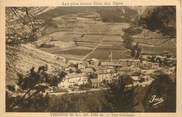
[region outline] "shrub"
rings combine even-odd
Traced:
[[[42,111],[46,111],[48,103],[49,96],[47,92],[48,89],[52,86],[57,86],[58,83],[60,83],[65,75],[65,72],[63,71],[54,71],[54,74],[48,74],[47,72],[48,68],[46,64],[45,66],[40,66],[37,71],[34,71],[34,67],[29,70],[31,71],[27,74],[26,75],[22,74],[18,74],[19,79],[18,80],[17,84],[22,91],[20,95],[18,95],[16,90],[11,86],[7,86],[6,97],[6,111],[36,111],[40,112]]]

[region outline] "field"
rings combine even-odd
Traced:
[[[89,7],[85,12],[81,12],[80,9],[74,10],[74,8],[68,10],[66,14],[59,14],[59,9],[55,9],[44,14],[39,17],[49,19],[43,30],[45,36],[44,36],[36,42],[36,45],[47,44],[53,47],[40,47],[41,50],[64,57],[68,59],[74,59],[81,60],[94,58],[102,60],[106,60],[110,59],[109,55],[110,56],[112,52],[112,59],[131,58],[129,50],[124,47],[123,42],[124,39],[121,37],[126,33],[122,30],[131,26],[131,23],[127,22],[117,22],[112,21],[106,22],[103,21],[103,14]],[[135,42],[139,42],[142,49],[142,53],[159,54],[163,53],[168,51],[174,54],[176,50],[175,43],[170,44],[171,41],[166,41],[164,36],[164,40],[160,33],[152,32],[146,29],[142,29],[143,31],[141,34],[133,36]],[[140,37],[146,35],[147,39]],[[146,34],[143,33],[147,32]]]
[[[79,13],[77,14],[72,14],[55,17],[53,18],[52,22],[56,22],[57,28],[54,28],[55,32],[46,32],[53,28],[52,27],[48,27],[44,29],[47,34],[47,35],[39,40],[36,44],[41,45],[39,44],[46,43],[54,45],[54,47],[47,48],[45,47],[40,48],[41,50],[49,52],[58,55],[63,56],[69,59],[86,59],[95,58],[105,60],[109,59],[109,57],[112,51],[113,59],[127,58],[130,57],[127,52],[129,51],[127,49],[123,47],[123,40],[121,37],[122,33],[123,35],[122,29],[125,28],[129,27],[129,23],[107,23],[100,21],[94,20],[95,17],[99,17],[99,13],[94,13],[90,12],[92,13],[85,13],[81,15]]]

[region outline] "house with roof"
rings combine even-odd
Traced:
[[[93,88],[97,88],[101,86],[101,82],[97,79],[99,78],[93,78],[95,79],[90,79],[91,81],[91,87]]]
[[[88,85],[90,83],[88,75],[83,73],[74,73],[67,75],[62,81],[59,85],[58,83],[58,87],[66,89],[71,88],[77,88],[82,85]]]

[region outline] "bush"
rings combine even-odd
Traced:
[[[63,71],[54,71],[54,74],[48,74],[47,72],[48,68],[46,64],[45,66],[40,66],[37,71],[34,71],[34,67],[29,70],[31,71],[27,74],[26,75],[22,74],[18,74],[19,79],[16,85],[18,85],[22,92],[21,91],[20,96],[13,86],[7,86],[6,97],[6,111],[37,111],[39,112],[46,111],[47,107],[49,102],[48,103],[49,96],[47,90],[51,88],[52,86],[54,87],[58,85],[58,83],[60,83],[65,75],[65,72]]]
[[[142,32],[143,31],[139,28],[132,26],[126,29],[123,29],[124,32],[130,35],[136,35]]]

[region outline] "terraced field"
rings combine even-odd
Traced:
[[[57,23],[58,27],[57,31],[53,32],[46,36],[50,37],[50,38],[46,40],[42,39],[43,40],[38,43],[47,43],[55,45],[54,47],[48,48],[39,48],[41,49],[48,52],[68,58],[83,59],[91,59],[89,58],[105,59],[103,60],[109,59],[109,56],[112,51],[113,55],[113,59],[127,58],[130,57],[127,53],[127,49],[123,47],[123,39],[121,38],[122,34],[123,34],[122,29],[127,27],[130,25],[126,23],[105,23],[101,21],[97,21],[92,17],[98,17],[98,14],[94,13],[88,13],[81,17],[80,16],[79,14],[60,16],[54,19],[53,21],[58,22],[64,22],[63,24],[59,23]],[[65,47],[61,47],[61,42],[68,43],[72,42],[73,43]],[[73,24],[69,22],[70,20],[75,23]],[[88,14],[89,18],[85,18]],[[60,45],[57,44],[60,43]]]
[[[123,29],[130,27],[130,23],[115,22],[111,22],[107,23],[100,20],[95,19],[101,19],[101,16],[96,12],[88,12],[86,13],[79,13],[69,14],[53,17],[52,18],[49,23],[49,26],[44,29],[47,34],[45,37],[48,39],[40,39],[38,46],[45,43],[49,45],[49,44],[54,47],[41,47],[40,49],[44,51],[64,57],[68,59],[74,59],[81,60],[95,58],[102,60],[106,60],[110,59],[110,55],[112,52],[112,59],[131,58],[129,50],[124,47],[123,42],[122,36],[124,35]],[[176,51],[175,42],[171,46],[170,42],[165,43],[166,39],[161,39],[161,35],[154,32],[148,31],[145,37],[152,37],[151,39],[139,38],[135,37],[133,42],[139,42],[142,48],[142,53],[160,54],[166,51],[173,53]],[[156,35],[158,35],[156,40]],[[140,37],[140,33],[138,36]]]

